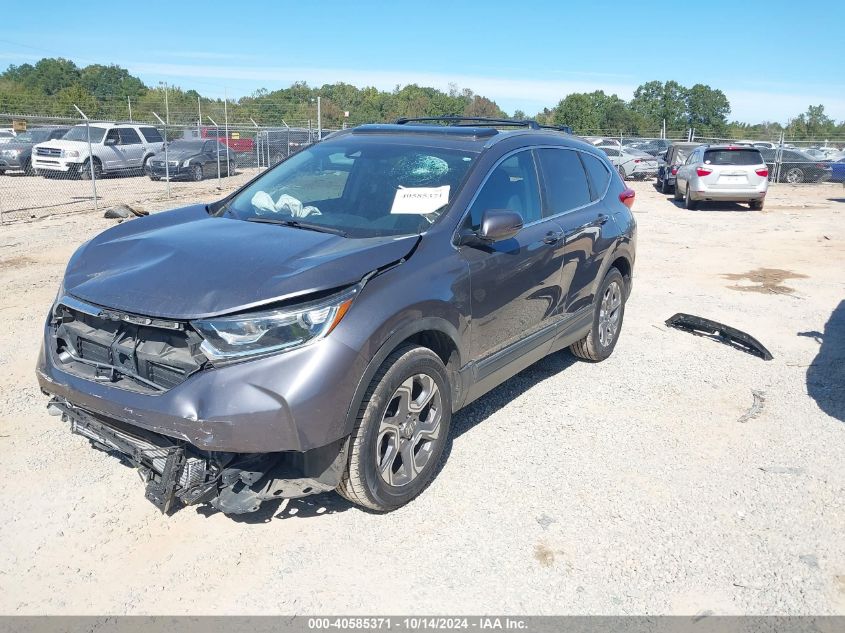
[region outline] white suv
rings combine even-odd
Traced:
[[[718,201],[747,202],[752,210],[762,210],[768,186],[768,168],[759,150],[754,147],[734,145],[702,145],[694,150],[683,165],[679,167],[676,177],[675,200],[683,200],[686,209],[695,209],[700,201]]]
[[[104,123],[90,123],[91,152],[93,156],[93,170],[96,178],[105,173],[135,171],[143,173],[147,160],[155,153],[163,148],[163,138],[155,127],[144,125]],[[91,176],[89,161],[88,133],[84,124],[73,126],[63,138],[39,144],[33,148],[31,162],[34,169],[42,176],[58,175],[75,176],[88,180]]]

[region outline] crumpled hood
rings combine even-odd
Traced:
[[[177,319],[192,319],[234,312],[264,304],[355,283],[369,272],[407,256],[419,240],[417,236],[352,239],[324,233],[208,215],[203,204],[129,221],[111,228],[81,247],[69,261],[64,280],[65,292],[90,303],[141,315]]]

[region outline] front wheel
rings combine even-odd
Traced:
[[[191,170],[191,176],[193,181],[198,182],[203,180],[203,169],[201,165],[194,165]]]
[[[618,340],[624,315],[625,303],[625,281],[618,269],[612,267],[605,277],[596,296],[592,326],[587,336],[570,346],[571,353],[584,360],[601,361],[609,357],[612,353]]]
[[[348,463],[337,490],[347,500],[373,510],[385,512],[401,507],[419,495],[433,477],[446,443],[451,420],[451,389],[446,369],[440,358],[428,348],[408,344],[393,352],[375,374],[362,402],[350,440]]]
[[[83,180],[91,180],[92,176],[92,171],[90,159],[88,159],[79,167],[79,177]],[[99,160],[95,159],[93,161],[93,176],[95,180],[101,179],[103,174],[102,166]]]

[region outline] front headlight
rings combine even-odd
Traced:
[[[326,298],[293,306],[230,316],[193,321],[192,325],[205,338],[200,349],[211,359],[227,359],[293,349],[309,344],[327,336],[345,315],[358,291],[358,286]]]
[[[73,158],[79,157],[79,151],[75,150],[63,150],[62,152],[62,156],[64,157]]]
[[[182,167],[186,168],[190,166],[190,160],[192,159],[187,159],[183,162]]]

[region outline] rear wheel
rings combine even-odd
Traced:
[[[356,504],[378,511],[389,511],[404,505],[420,494],[433,477],[444,448],[451,421],[451,389],[445,366],[434,352],[424,347],[409,345],[397,349],[387,358],[373,378],[362,403],[350,440],[348,463],[337,490],[343,497]]]
[[[676,201],[681,201],[682,199],[680,194],[680,190],[676,179],[676,183],[673,192],[673,200]]]
[[[684,205],[687,210],[694,210],[698,208],[698,202],[692,199],[690,189],[688,184],[685,192],[684,201]]]
[[[624,169],[620,164],[618,167],[617,165],[617,171],[622,180],[624,181],[628,178]]]
[[[784,175],[785,182],[792,184],[797,184],[805,182],[805,175],[803,170],[797,167],[793,167],[788,169]]]
[[[594,361],[603,361],[612,354],[621,331],[625,305],[625,281],[618,269],[612,267],[605,277],[596,296],[593,323],[589,333],[584,338],[570,346],[571,353],[582,359]]]
[[[665,177],[663,177],[660,181],[660,190],[664,195],[669,193],[670,192],[670,188],[667,181]]]
[[[764,201],[762,200],[754,200],[756,201],[751,201],[749,202],[749,206],[751,210],[763,210],[764,206]]]

